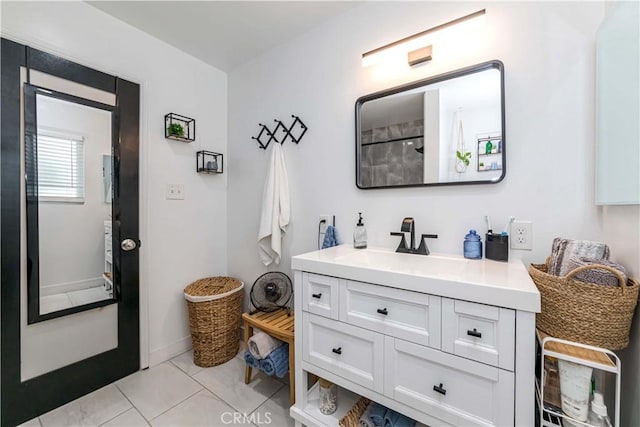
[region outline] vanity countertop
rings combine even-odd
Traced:
[[[451,298],[470,301],[531,312],[540,312],[540,295],[521,260],[502,262],[484,259],[480,260],[470,260],[458,255],[432,253],[428,256],[398,253],[390,249],[380,248],[354,249],[351,245],[346,244],[340,246],[298,255],[292,258],[292,269],[420,292]]]

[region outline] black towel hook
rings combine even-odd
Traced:
[[[307,127],[297,115],[290,115],[294,120],[288,128],[281,120],[275,119],[273,120],[277,124],[273,132],[265,125],[261,123],[257,124],[261,127],[257,137],[253,136],[251,138],[257,141],[260,147],[265,150],[272,141],[276,141],[282,145],[289,137],[293,143],[298,144],[307,131]],[[280,141],[277,136],[279,133],[283,134],[282,138]],[[267,141],[263,143],[263,138],[265,138],[268,137]],[[294,136],[294,133],[299,133],[299,136]]]

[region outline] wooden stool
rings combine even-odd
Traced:
[[[248,350],[248,340],[253,334],[253,329],[256,328],[275,338],[288,343],[289,347],[289,373],[290,403],[292,406],[295,402],[295,369],[294,346],[294,315],[293,311],[289,312],[285,309],[280,309],[276,311],[269,313],[258,311],[254,313],[244,313],[242,316],[244,323],[244,340],[245,346]],[[245,371],[245,383],[249,384],[251,380],[252,368],[246,364]]]

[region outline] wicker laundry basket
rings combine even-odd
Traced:
[[[189,320],[195,364],[201,367],[210,367],[224,363],[233,358],[239,352],[239,332],[242,309],[243,290],[244,285],[241,281],[228,277],[211,277],[198,280],[184,288],[184,295],[187,302],[189,314]]]
[[[625,283],[624,278],[618,270],[602,265],[586,265],[573,270],[563,277],[548,274],[548,259],[546,264],[530,264],[529,272],[541,295],[541,313],[536,314],[536,325],[538,329],[554,337],[596,346],[611,350],[625,349],[629,342],[629,334],[640,287],[637,281],[630,279]],[[601,269],[609,271],[619,278],[619,286],[615,287],[583,282],[572,279],[573,276],[587,269]]]
[[[360,397],[360,398],[354,405],[339,421],[338,426],[341,427],[359,427],[359,422],[360,418],[363,414],[368,406],[371,402],[370,400],[364,397]]]

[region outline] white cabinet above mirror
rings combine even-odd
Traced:
[[[501,61],[491,61],[360,97],[356,103],[356,185],[362,189],[416,186],[479,183],[495,183],[504,179],[506,167],[505,160],[504,80],[503,67]]]
[[[596,115],[597,119],[596,160],[596,205],[640,205],[640,24],[638,18],[640,14],[640,4],[636,2],[615,2],[603,22],[597,34],[596,75]]]

